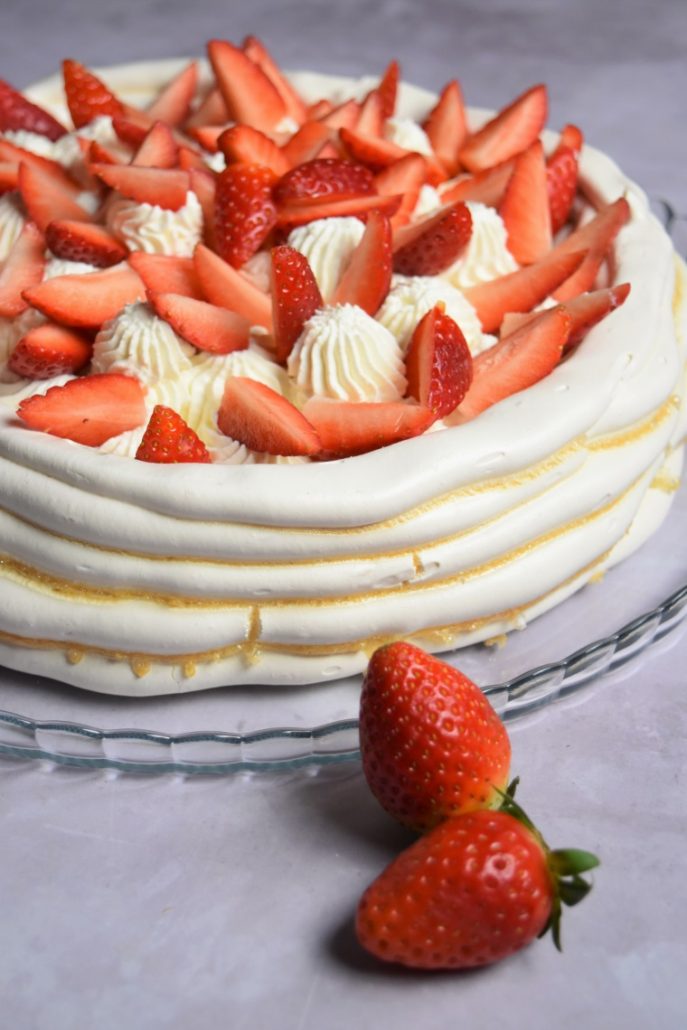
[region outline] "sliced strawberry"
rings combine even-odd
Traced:
[[[147,292],[180,294],[202,300],[204,295],[196,270],[193,259],[170,255],[151,254],[141,251],[134,251],[129,255],[128,262],[139,276]]]
[[[557,149],[565,147],[571,149],[578,158],[584,143],[584,137],[582,131],[575,124],[566,124],[561,132]]]
[[[191,191],[195,194],[201,206],[203,217],[203,233],[205,241],[210,245],[214,246],[215,238],[216,176],[205,167],[203,168],[191,168],[188,173]]]
[[[569,336],[571,327],[571,317],[561,306],[543,313],[475,358],[473,362],[473,382],[465,398],[458,408],[458,414],[465,420],[473,418],[489,407],[515,393],[530,387],[550,373],[558,363]]]
[[[583,144],[582,132],[575,125],[566,125],[561,134],[559,144],[547,161],[547,185],[553,234],[557,233],[568,219],[577,190],[579,153]]]
[[[75,127],[81,128],[98,116],[105,115],[113,117],[124,115],[125,107],[99,78],[76,60],[64,60],[63,65],[64,88],[68,107]]]
[[[45,234],[47,246],[55,256],[67,260],[81,262],[103,268],[117,264],[125,259],[127,254],[127,248],[103,226],[91,223],[65,220],[55,220],[48,224]]]
[[[242,49],[249,59],[260,67],[272,83],[280,95],[285,105],[285,113],[299,124],[303,123],[307,116],[306,104],[281,70],[263,43],[256,36],[249,36],[244,41]]]
[[[313,426],[321,442],[323,458],[339,458],[362,454],[422,434],[435,420],[435,414],[422,405],[404,401],[392,402],[349,402],[313,397],[304,405],[303,414]]]
[[[509,312],[528,312],[545,299],[580,266],[586,256],[586,251],[560,254],[554,249],[539,263],[522,268],[517,271],[463,290],[465,296],[475,309],[480,320],[483,331],[489,333],[497,331],[505,314]]]
[[[323,114],[320,118],[319,121],[333,130],[337,130],[343,127],[354,130],[357,126],[361,111],[361,104],[352,97]]]
[[[464,398],[472,381],[472,356],[464,336],[456,322],[445,313],[441,304],[433,308],[421,319],[414,332],[406,355],[407,393],[433,412],[438,419],[451,413]]]
[[[107,185],[125,197],[140,203],[145,203],[170,210],[179,210],[186,202],[186,196],[190,186],[189,173],[178,169],[162,169],[129,165],[101,165],[93,164],[90,170]]]
[[[294,456],[298,455],[309,456],[317,455],[321,448],[319,437],[307,420],[288,400],[264,384],[244,377],[230,377],[227,382],[217,418],[219,428],[223,433],[254,451],[278,455]]]
[[[361,105],[355,130],[357,134],[367,137],[381,137],[385,121],[383,103],[382,99],[377,90],[372,90],[367,96]]]
[[[221,257],[238,269],[263,245],[276,222],[277,214],[273,196],[273,187],[276,181],[274,173],[266,166],[237,164],[224,169],[217,179],[214,226],[217,249]]]
[[[19,166],[12,162],[4,162],[0,161],[0,193],[15,190],[18,186],[18,178]]]
[[[322,119],[335,110],[335,106],[333,102],[325,98],[322,98],[306,106],[307,121]]]
[[[85,161],[89,170],[92,164],[123,164],[127,162],[122,158],[96,140],[88,141],[90,140],[80,139],[78,144],[81,146]]]
[[[385,120],[392,117],[395,113],[400,77],[400,68],[397,60],[391,60],[381,78],[376,90],[382,101],[382,113]]]
[[[590,328],[624,303],[631,290],[629,282],[615,286],[584,294],[566,301],[563,306],[570,316],[572,321],[570,333],[567,343],[568,348],[578,344]]]
[[[89,340],[77,333],[63,327],[48,323],[30,329],[14,348],[9,358],[8,366],[15,374],[34,380],[46,379],[68,373],[77,373],[90,362],[93,347]]]
[[[373,212],[369,215],[363,236],[354,251],[333,295],[332,304],[353,304],[363,309],[367,314],[374,316],[381,305],[389,290],[392,272],[392,237],[389,219],[379,212]]]
[[[461,202],[444,208],[424,219],[397,231],[394,241],[394,271],[406,275],[436,275],[448,268],[461,254],[469,242],[472,234],[472,218],[469,208]]]
[[[168,125],[161,121],[156,121],[147,133],[131,161],[132,165],[139,167],[150,167],[160,169],[170,169],[176,167],[178,156],[178,147],[171,130]]]
[[[45,175],[49,175],[60,187],[75,197],[81,192],[81,188],[67,173],[59,163],[51,159],[37,155],[5,139],[0,139],[0,161],[4,162],[13,163],[17,166],[22,163],[41,172]]]
[[[513,157],[531,145],[545,126],[548,112],[547,91],[545,85],[536,85],[521,95],[500,112],[478,131],[469,137],[460,154],[460,163],[473,172],[487,168]]]
[[[199,151],[188,145],[180,145],[178,148],[178,164],[181,169],[188,171],[192,169],[207,171],[207,167]]]
[[[360,164],[338,159],[315,159],[302,164],[283,175],[275,185],[274,196],[276,203],[280,205],[293,200],[312,199],[341,196],[346,197],[375,194],[374,178],[369,170]]]
[[[482,203],[489,206],[496,207],[500,204],[511,176],[514,164],[514,159],[510,159],[495,166],[476,173],[461,176],[453,182],[443,184],[440,188],[440,194],[443,203],[451,203],[460,200],[466,202],[470,201]]]
[[[326,140],[317,155],[318,158],[323,159],[334,159],[339,160],[342,156],[340,149],[336,146],[332,140]]]
[[[167,322],[177,334],[200,350],[211,353],[223,355],[246,348],[249,342],[250,322],[237,313],[191,297],[168,293],[149,293],[148,299],[158,316]]]
[[[114,317],[124,306],[144,299],[143,283],[134,270],[126,262],[106,270],[83,275],[64,275],[47,280],[24,291],[24,297],[30,305],[38,309],[49,318],[64,325],[80,328],[98,328],[107,320]]]
[[[144,388],[136,378],[117,373],[91,375],[74,379],[61,386],[53,386],[43,395],[33,395],[21,401],[17,410],[18,415],[29,427],[96,448],[112,437],[141,425],[145,419]]]
[[[554,253],[566,254],[574,250],[590,248],[584,261],[570,277],[555,289],[553,296],[560,301],[566,301],[594,287],[599,271],[609,252],[612,244],[620,230],[630,217],[630,208],[626,199],[622,197],[601,210],[590,222],[572,232],[566,239],[556,246]]]
[[[198,64],[194,61],[187,65],[160,91],[155,99],[149,106],[146,113],[155,121],[164,122],[171,126],[179,126],[188,116],[190,106],[196,91],[198,79]]]
[[[379,172],[409,153],[409,151],[386,139],[369,137],[342,127],[339,131],[339,136],[347,151],[354,160],[369,167],[375,173]],[[435,186],[444,181],[447,176],[443,168],[436,159],[425,156],[427,171],[427,182]]]
[[[0,80],[0,132],[24,130],[42,135],[53,141],[60,139],[68,131],[52,115],[27,99],[4,80]]]
[[[259,325],[272,331],[272,307],[270,297],[259,289],[241,273],[207,247],[199,243],[194,252],[194,259],[196,273],[205,297],[210,303],[237,313],[247,319],[250,325]]]
[[[417,204],[421,188],[426,178],[426,163],[424,157],[417,153],[410,153],[395,162],[376,175],[374,181],[377,192],[382,195],[389,196],[399,195],[403,197],[400,207],[391,219],[391,227],[395,230],[408,222]]]
[[[435,107],[431,110],[423,126],[432,146],[434,153],[445,169],[448,175],[454,175],[460,166],[459,155],[467,136],[468,131],[465,108],[461,88],[456,80],[452,80],[444,88]]]
[[[155,463],[211,463],[211,457],[205,445],[179,414],[172,409],[163,405],[155,405],[135,455],[137,460]]]
[[[0,269],[0,316],[6,318],[14,318],[27,308],[27,302],[23,297],[23,292],[41,282],[45,264],[45,241],[42,234],[33,222],[26,222]]]
[[[283,145],[282,150],[291,167],[295,167],[303,163],[314,159],[329,141],[331,131],[326,124],[316,121],[306,121],[287,143]]]
[[[197,109],[188,119],[185,125],[186,131],[205,125],[225,125],[230,120],[229,113],[223,98],[218,88],[213,86],[208,92]]]
[[[112,122],[114,130],[120,142],[134,149],[138,149],[143,142],[151,126],[149,122],[142,123],[134,120],[130,117],[130,109],[126,115],[114,116]]]
[[[279,177],[290,169],[290,162],[281,149],[276,145],[272,139],[259,130],[247,125],[236,125],[222,131],[218,139],[218,148],[224,155],[228,163],[238,163],[264,165],[271,169]]]
[[[358,217],[364,220],[372,210],[387,214],[390,218],[398,211],[403,198],[399,196],[386,196],[368,195],[369,196],[322,198],[291,201],[280,206],[278,213],[278,225],[290,228],[323,218],[336,217]]]
[[[93,216],[80,206],[71,193],[66,190],[50,175],[28,165],[21,164],[19,170],[18,183],[24,204],[31,218],[44,233],[51,221],[58,219],[89,222],[93,221]]]
[[[273,311],[275,354],[276,360],[284,364],[305,323],[323,303],[319,288],[307,259],[295,249],[284,245],[272,249],[271,288]]]
[[[547,173],[542,143],[538,139],[516,157],[512,174],[507,186],[499,211],[507,231],[507,247],[519,264],[526,265],[542,260],[551,249],[552,239],[551,221],[547,183]]]
[[[244,123],[269,134],[287,114],[287,107],[278,90],[262,68],[251,60],[244,52],[226,40],[213,40],[208,43],[208,54],[218,85],[230,114],[238,123]]]
[[[227,127],[227,123],[216,124],[196,127],[189,129],[190,135],[199,143],[203,150],[216,154],[219,150],[219,139]]]

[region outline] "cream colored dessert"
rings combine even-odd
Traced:
[[[434,427],[432,433],[357,457],[327,462],[267,463],[219,433],[207,397],[217,399],[228,375],[268,376],[257,335],[248,351],[221,358],[192,354],[146,310],[125,311],[100,334],[95,352],[102,363],[134,362],[153,339],[161,373],[150,389],[186,405],[181,413],[211,448],[213,465],[156,465],[131,460],[136,445],[116,438],[96,450],[25,429],[15,418],[16,393],[0,395],[0,597],[0,663],[97,691],[134,695],[172,693],[233,684],[286,685],[330,680],[363,670],[372,648],[400,636],[438,653],[520,629],[639,547],[660,526],[679,482],[687,420],[685,365],[687,354],[687,274],[641,191],[606,156],[586,146],[581,165],[583,194],[592,207],[626,195],[632,214],[613,247],[612,280],[633,284],[627,303],[592,329],[577,350],[544,380],[489,409],[465,425]],[[433,284],[398,280],[369,332],[379,342],[377,366],[364,367],[355,344],[360,322],[340,311],[306,327],[286,373],[261,379],[279,390],[364,398],[403,396],[402,354],[412,325],[438,299],[458,311],[474,353],[490,344],[459,291],[462,285],[509,270],[500,228],[488,212],[472,253]],[[109,79],[121,95],[134,102],[169,78],[177,66],[167,62],[113,71]],[[308,73],[293,76],[304,97],[342,97],[370,86]],[[413,135],[405,121],[418,120],[434,103],[430,93],[404,86],[393,138]],[[317,226],[291,242],[317,256]],[[349,248],[357,242],[344,232],[325,246]],[[58,93],[50,83],[34,94],[44,105]],[[328,352],[333,338],[348,341],[335,348],[340,367]],[[319,276],[333,275],[324,250]]]

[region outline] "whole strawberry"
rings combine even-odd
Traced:
[[[507,957],[550,929],[559,951],[561,904],[575,905],[592,887],[580,874],[599,864],[595,856],[580,850],[551,851],[519,807],[508,798],[505,803],[512,811],[479,810],[448,819],[399,855],[364,892],[357,909],[356,930],[361,946],[383,960],[423,969],[458,969],[486,965]]]
[[[481,690],[462,673],[410,643],[398,642],[379,648],[371,658],[364,681],[360,709],[360,745],[364,772],[371,790],[383,807],[402,824],[419,831],[428,830],[449,816],[479,808],[498,807],[508,780],[511,750],[505,727]]]

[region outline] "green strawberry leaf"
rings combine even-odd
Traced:
[[[557,849],[550,852],[550,863],[552,870],[559,876],[575,876],[588,871],[599,866],[600,862],[597,856],[584,850],[570,848],[572,849]]]

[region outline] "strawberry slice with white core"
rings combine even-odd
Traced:
[[[4,80],[0,80],[0,132],[15,131],[27,131],[42,135],[51,140],[56,141],[66,134],[67,130],[49,113],[30,101]]]
[[[588,248],[588,253],[585,260],[573,274],[555,289],[554,296],[558,301],[566,301],[594,287],[599,271],[609,252],[612,244],[620,230],[630,217],[630,208],[626,199],[622,197],[611,204],[606,206],[590,221],[583,226],[575,230],[564,240],[555,247],[553,254],[566,254],[573,250]]]
[[[208,55],[219,88],[231,117],[237,122],[247,124],[269,134],[287,114],[287,107],[278,90],[260,66],[252,61],[242,50],[225,40],[213,40],[208,43]]]
[[[276,175],[281,176],[289,170],[290,162],[283,152],[269,136],[259,130],[247,125],[235,125],[223,130],[217,141],[218,148],[224,155],[228,163],[237,163],[266,165]]]
[[[590,328],[624,303],[630,292],[630,283],[619,284],[619,285],[580,295],[565,302],[563,306],[571,317],[572,322],[567,348],[571,348],[581,340]]]
[[[145,299],[143,282],[127,262],[105,270],[82,275],[64,275],[44,281],[24,291],[24,299],[52,320],[68,326],[97,329],[106,321],[112,318],[126,305]]]
[[[392,217],[400,207],[403,198],[399,196],[372,196],[320,198],[313,200],[295,200],[281,205],[278,210],[278,224],[290,228],[324,218],[353,216],[365,219],[371,211],[378,211]]]
[[[473,382],[457,412],[463,420],[471,419],[489,407],[508,397],[533,385],[550,373],[558,363],[568,340],[572,322],[571,317],[561,306],[544,312],[476,357],[473,362]]]
[[[330,139],[331,132],[327,125],[315,120],[305,122],[297,132],[281,148],[290,166],[296,167],[308,161],[315,159]]]
[[[491,167],[516,155],[532,144],[538,137],[546,123],[548,112],[548,100],[546,86],[539,84],[526,91],[500,112],[479,130],[470,136],[460,152],[460,163],[469,170],[475,172]]]
[[[172,409],[163,405],[156,405],[154,408],[135,456],[137,460],[155,463],[211,463],[211,457],[205,445],[179,414]]]
[[[249,342],[250,324],[247,319],[237,313],[197,299],[178,294],[162,293],[149,293],[149,300],[157,315],[169,324],[179,336],[200,350],[214,354],[222,355],[247,348]]]
[[[463,202],[458,202],[420,221],[397,230],[394,237],[394,271],[400,274],[427,276],[438,275],[458,259],[469,243],[472,233],[472,217],[469,209]]]
[[[95,219],[74,199],[73,194],[64,188],[58,180],[35,167],[22,163],[19,167],[18,184],[24,204],[31,220],[35,222],[44,233],[49,223],[55,219],[91,222]]]
[[[273,312],[275,358],[278,362],[285,363],[305,323],[323,304],[318,285],[306,257],[291,247],[284,245],[273,249],[271,253],[271,289]]]
[[[227,382],[217,418],[218,426],[223,433],[254,451],[276,455],[291,456],[314,456],[319,454],[321,446],[317,432],[299,410],[285,398],[264,384],[244,377],[231,377]]]
[[[105,228],[100,225],[81,221],[55,220],[48,224],[45,235],[47,246],[55,256],[67,260],[86,263],[101,268],[109,267],[123,261],[128,253],[126,247]]]
[[[98,447],[112,437],[141,425],[146,417],[144,388],[136,378],[117,373],[91,375],[74,379],[61,386],[53,386],[43,395],[33,395],[21,401],[16,414],[28,427],[89,446]]]
[[[373,212],[369,215],[363,236],[353,252],[331,300],[331,304],[352,304],[362,308],[369,316],[374,316],[381,305],[389,290],[392,272],[392,236],[389,218],[378,212]]]
[[[187,117],[196,91],[198,79],[198,64],[194,61],[183,68],[158,94],[155,99],[147,108],[147,115],[155,121],[160,121],[174,127],[179,126]]]
[[[277,216],[272,193],[276,177],[269,167],[255,164],[236,164],[228,167],[219,175],[216,185],[214,230],[217,250],[222,258],[238,269],[263,245],[275,225]]]
[[[506,228],[508,249],[519,264],[524,265],[532,264],[544,258],[552,246],[552,232],[547,181],[547,170],[541,141],[537,140],[515,158],[513,171],[498,211]]]
[[[448,175],[454,175],[461,164],[459,155],[468,133],[466,115],[462,92],[457,80],[452,80],[443,89],[436,105],[430,112],[423,126],[432,146],[434,153],[445,169]]]
[[[279,93],[285,106],[286,114],[299,124],[303,123],[307,116],[306,104],[283,73],[274,59],[261,40],[254,36],[249,36],[244,40],[242,48],[247,57],[255,64],[259,66]]]
[[[403,197],[400,207],[391,220],[392,229],[396,229],[408,223],[417,203],[422,186],[426,179],[426,162],[422,155],[415,153],[409,153],[376,175],[374,180],[377,193],[387,196],[399,195]]]
[[[48,379],[59,375],[78,372],[90,362],[93,346],[84,336],[66,328],[48,323],[33,328],[16,344],[8,360],[8,366],[15,374],[34,380]]]
[[[171,130],[169,126],[161,121],[156,121],[144,137],[138,149],[131,160],[131,164],[138,167],[146,167],[162,169],[174,168],[178,159],[178,147]]]
[[[488,206],[498,207],[502,200],[513,170],[514,159],[510,159],[495,166],[473,174],[462,175],[455,180],[442,184],[439,190],[443,204],[459,201],[469,201],[482,203]]]
[[[243,274],[228,263],[203,244],[198,244],[194,252],[195,271],[205,297],[210,303],[237,313],[246,318],[251,326],[259,325],[272,332],[272,307],[269,295],[263,292]]]
[[[125,107],[99,78],[87,68],[75,60],[68,59],[63,62],[64,87],[68,107],[74,124],[77,129],[86,125],[96,117],[106,115],[113,117],[124,115]]]
[[[90,170],[107,185],[124,197],[140,203],[144,203],[170,210],[179,210],[186,202],[186,196],[190,186],[189,173],[178,169],[162,169],[129,165],[120,165],[92,164]]]
[[[437,417],[425,406],[407,401],[387,402],[350,402],[314,397],[305,404],[303,414],[314,427],[321,442],[323,458],[341,458],[365,453],[421,434],[426,431]]]
[[[372,195],[376,193],[374,177],[368,169],[358,163],[337,159],[315,159],[302,164],[283,175],[274,187],[274,196],[276,203],[280,205],[296,200],[312,200],[324,198],[349,197]]]
[[[529,312],[551,294],[580,267],[586,256],[586,251],[560,254],[554,249],[542,261],[489,281],[463,290],[465,296],[475,309],[484,332],[488,333],[497,332],[505,314],[509,312]]]
[[[169,255],[148,254],[142,251],[134,251],[129,256],[129,263],[141,279],[147,291],[158,293],[173,293],[203,299],[204,293],[197,275],[193,259]]]
[[[28,221],[23,227],[0,270],[0,317],[14,318],[29,307],[23,293],[41,282],[45,265],[45,241],[42,234],[34,223]]]
[[[407,393],[433,412],[438,419],[451,413],[464,398],[471,384],[473,375],[471,353],[464,336],[456,322],[444,312],[442,305],[437,305],[425,314],[415,329],[406,357]]]

